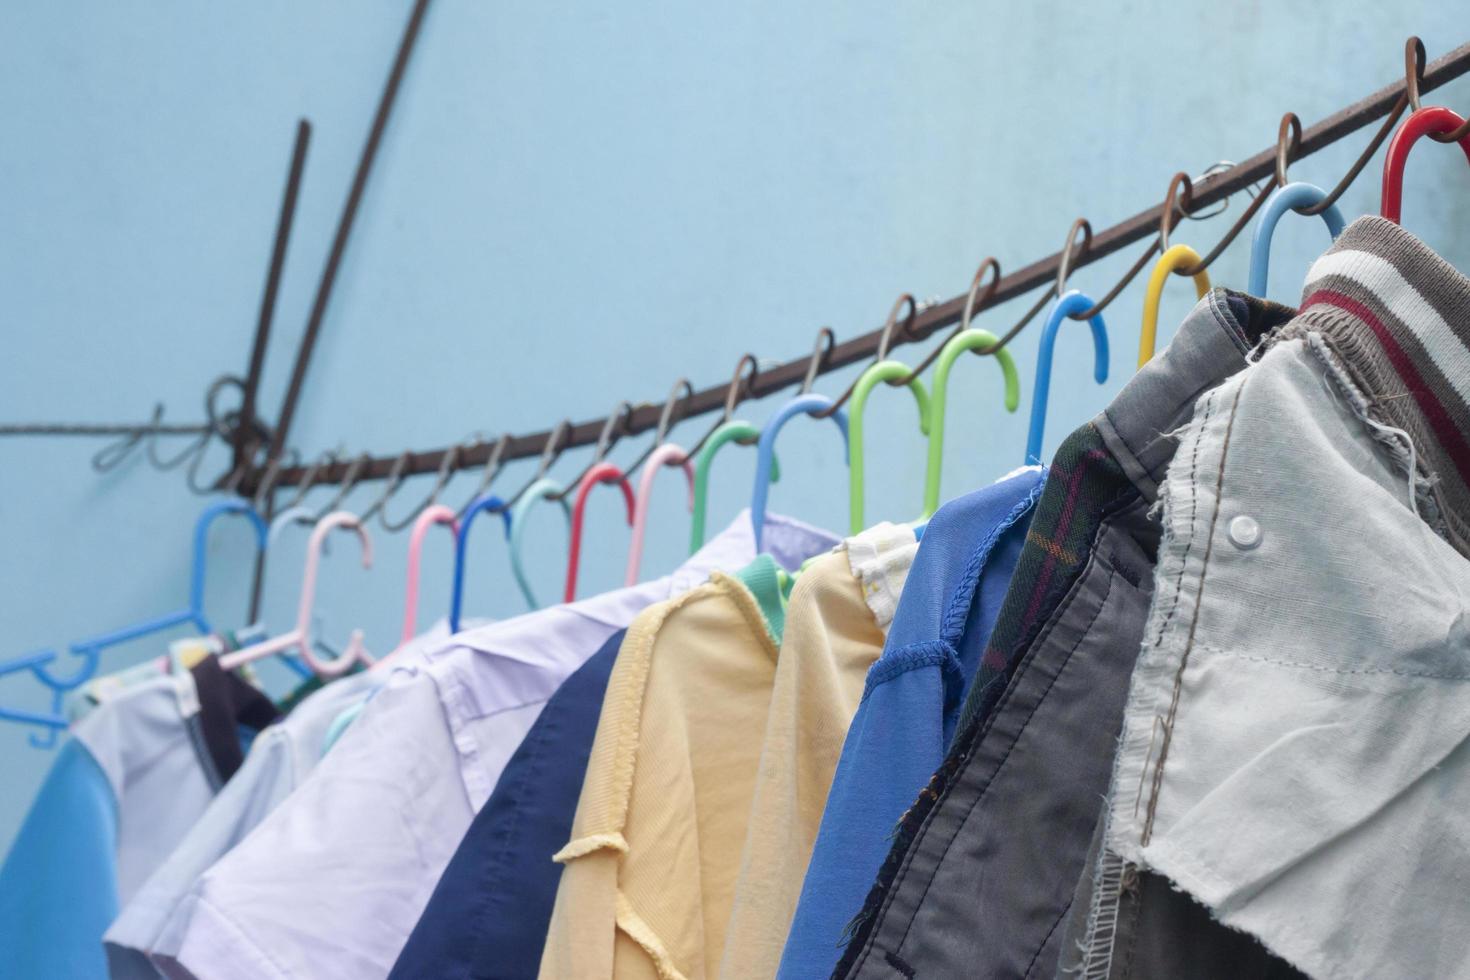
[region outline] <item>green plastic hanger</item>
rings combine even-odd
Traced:
[[[564,488],[554,480],[542,477],[531,483],[517,499],[511,512],[510,561],[515,580],[530,609],[539,609],[540,605],[534,595],[522,562],[522,553],[527,514],[536,501],[543,499],[552,500],[560,504],[570,525],[571,509],[567,501]]]
[[[864,515],[864,492],[863,415],[866,401],[873,388],[880,382],[896,382],[902,378],[917,402],[921,435],[929,435],[932,411],[929,393],[914,371],[903,363],[888,359],[888,353],[901,310],[908,309],[903,326],[904,333],[910,338],[919,306],[911,294],[904,293],[893,304],[882,331],[874,363],[861,374],[838,400],[838,406],[849,401],[849,448],[850,534],[859,534],[866,527]]]
[[[930,424],[923,519],[928,520],[939,507],[946,397],[949,375],[955,361],[964,351],[989,349],[999,342],[996,336],[987,331],[976,328],[968,328],[955,335],[943,347],[937,359],[930,406]],[[1005,408],[1013,413],[1018,409],[1020,395],[1018,375],[1012,358],[1007,350],[1003,348],[996,351],[994,355],[1003,372],[1005,387]]]
[[[927,389],[908,366],[895,360],[881,360],[868,368],[859,376],[852,392],[849,412],[850,498],[850,528],[853,535],[861,533],[866,526],[864,518],[864,476],[863,417],[866,400],[874,387],[879,383],[908,378],[907,386],[913,395],[918,407],[920,433],[931,437],[931,421],[934,410]]]
[[[732,441],[745,445],[753,445],[758,439],[761,430],[751,423],[743,420],[732,420],[724,422],[713,430],[695,458],[694,498],[690,539],[690,554],[694,553],[704,544],[706,532],[707,497],[710,468],[714,457],[720,448]],[[779,460],[773,458],[770,479],[772,483],[778,482],[780,477]]]

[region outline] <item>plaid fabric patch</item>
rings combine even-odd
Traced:
[[[988,717],[1030,641],[1067,592],[1088,557],[1093,539],[1105,516],[1118,505],[1136,500],[1139,492],[1106,448],[1096,428],[1090,423],[1073,434],[1060,449],[1052,465],[1050,481],[1033,518],[1018,565],[965,704],[956,731],[956,747],[975,734],[977,723]]]

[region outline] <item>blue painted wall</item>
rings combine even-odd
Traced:
[[[989,253],[1011,270],[1057,247],[1079,213],[1101,227],[1159,199],[1172,172],[1248,155],[1271,143],[1283,110],[1312,122],[1396,77],[1405,35],[1420,32],[1434,56],[1467,39],[1454,4],[1010,3],[483,4],[438,0],[431,9],[361,213],[292,439],[308,457],[332,446],[386,453],[601,414],[620,398],[661,400],[680,374],[702,385],[724,380],[744,351],[782,360],[807,352],[821,323],[846,336],[875,327],[897,293],[952,297]],[[143,419],[159,399],[180,422],[199,418],[202,389],[221,372],[243,372],[295,121],[304,114],[316,124],[263,395],[277,405],[345,191],[409,5],[398,2],[216,5],[95,1],[0,6],[0,421]],[[87,440],[0,438],[0,657],[62,642],[178,605],[186,590],[190,528],[203,501],[136,459],[105,477],[91,472]],[[1021,462],[1036,332],[1013,345],[1025,382],[1022,412],[1006,417],[992,365],[963,362],[950,409],[946,496],[990,480]],[[399,628],[405,537],[376,531],[379,561],[363,573],[346,541],[327,564],[323,597],[331,639],[361,625],[375,650],[389,647]],[[1109,309],[1115,351],[1111,381],[1097,388],[1080,328],[1061,342],[1046,450],[1103,406],[1132,370],[1142,286]],[[834,527],[845,524],[845,475],[828,427],[794,423],[781,442],[789,476],[773,493],[773,507]],[[1466,268],[1469,185],[1454,152],[1425,146],[1411,163],[1406,223]],[[902,396],[873,401],[869,516],[907,518],[919,505],[922,450]],[[6,846],[51,757],[0,726],[0,848]],[[250,547],[240,526],[222,527],[211,544],[210,608],[222,623],[243,616]],[[496,534],[476,540],[467,615],[505,616],[521,611]],[[609,492],[591,504],[585,590],[618,583],[628,537]],[[1319,223],[1287,219],[1277,237],[1271,295],[1289,302],[1326,237]],[[688,532],[675,479],[660,484],[644,567],[654,573],[679,561]],[[303,532],[294,532],[271,561],[265,616],[278,629],[291,618]],[[531,532],[533,575],[546,597],[558,592],[565,538],[556,513],[544,509]],[[751,456],[732,451],[718,466],[711,524],[731,517],[749,494]],[[423,620],[447,607],[448,535],[427,547]],[[1367,135],[1292,167],[1294,177],[1331,184]],[[1342,202],[1349,215],[1377,209],[1376,164]],[[1173,282],[1165,299],[1161,341],[1192,301],[1188,284]],[[1132,255],[1078,272],[1075,285],[1103,291]],[[1218,283],[1244,282],[1245,239],[1212,269]],[[0,700],[41,707],[34,684],[0,680]],[[1207,247],[1226,223],[1187,224],[1175,238]],[[117,668],[157,651],[144,643],[107,654]],[[1470,82],[1431,99],[1470,109]],[[1019,307],[987,314],[979,324],[1003,330]],[[478,479],[465,474],[448,491],[457,505]],[[499,486],[519,486],[529,468],[510,468]],[[555,472],[573,475],[586,457],[568,455]],[[742,413],[761,420],[772,400]],[[836,393],[849,374],[818,386]],[[703,421],[675,433],[692,441]]]

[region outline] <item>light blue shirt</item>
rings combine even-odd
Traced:
[[[0,968],[7,976],[106,980],[110,975],[101,938],[120,908],[170,852],[204,810],[217,789],[212,765],[206,765],[197,691],[190,671],[173,676],[157,676],[110,695],[73,727],[0,870]]]
[[[0,945],[7,969],[19,977],[107,978],[108,972],[100,937],[118,911],[115,859],[117,816],[112,788],[95,758],[75,740],[64,743],[0,871]]]

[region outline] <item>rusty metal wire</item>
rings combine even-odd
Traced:
[[[743,354],[728,385],[697,392],[682,378],[659,413],[656,405],[645,403],[635,408],[625,402],[608,418],[573,424],[567,419],[549,432],[501,438],[487,463],[482,489],[494,478],[502,460],[542,456],[536,475],[526,486],[543,476],[567,448],[596,443],[593,466],[625,435],[657,429],[656,439],[628,471],[636,469],[673,428],[691,416],[723,410],[718,420],[690,450],[696,453],[742,402],[800,383],[801,392],[809,392],[818,376],[841,367],[882,359],[894,344],[926,341],[946,325],[955,325],[907,376],[887,383],[901,386],[930,368],[949,339],[971,326],[975,312],[1044,287],[1026,313],[979,355],[992,354],[1010,344],[1066,287],[1071,271],[1149,235],[1147,220],[1157,226],[1146,247],[1093,308],[1072,315],[1079,320],[1094,316],[1110,305],[1168,243],[1170,233],[1183,220],[1199,220],[1218,214],[1237,190],[1246,190],[1253,199],[1208,252],[1194,266],[1173,271],[1189,278],[1211,266],[1257,215],[1272,190],[1287,184],[1290,163],[1337,141],[1382,116],[1381,125],[1350,168],[1321,203],[1301,210],[1310,215],[1326,209],[1358,178],[1407,110],[1418,106],[1427,71],[1437,86],[1470,68],[1470,46],[1463,47],[1426,68],[1422,43],[1412,37],[1407,45],[1404,82],[1388,86],[1306,130],[1294,114],[1283,115],[1274,148],[1221,172],[1218,163],[1192,179],[1184,172],[1173,175],[1164,203],[1094,235],[1090,223],[1080,218],[1071,225],[1063,250],[1002,279],[999,262],[990,257],[979,266],[963,304],[953,299],[930,311],[905,294],[895,305],[883,329],[839,344],[831,328],[821,328],[811,358],[777,365],[765,372],[754,354]],[[356,481],[360,467],[335,460],[308,470],[284,470],[280,483]],[[411,472],[428,472],[444,464],[444,450],[412,455]],[[374,459],[366,469],[369,478],[393,477],[398,457]],[[455,466],[471,467],[487,456],[482,445],[458,451]],[[1429,135],[1441,142],[1455,141],[1469,125],[1450,133]],[[849,401],[852,385],[835,400],[838,407]]]

